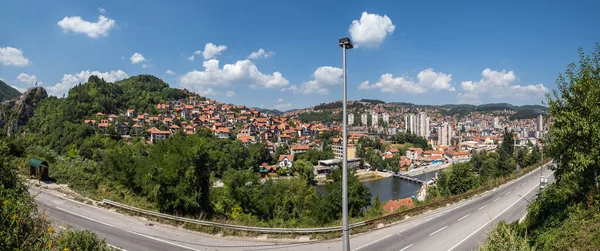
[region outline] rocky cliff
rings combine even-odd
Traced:
[[[20,127],[24,126],[33,115],[35,110],[43,99],[48,97],[46,90],[41,87],[38,87],[29,89],[19,97],[0,103],[0,136],[2,135],[11,136],[18,131]]]

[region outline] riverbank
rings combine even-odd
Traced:
[[[444,169],[450,166],[451,164],[456,163],[469,161],[471,159],[463,159],[465,160],[460,160],[443,164],[439,164],[431,165],[415,168],[405,172],[401,172],[402,175],[404,175],[412,177],[419,175]]]
[[[357,170],[355,174],[356,177],[362,182],[372,181],[391,177],[393,175],[392,173],[376,171],[364,170]]]

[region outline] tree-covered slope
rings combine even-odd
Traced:
[[[119,114],[130,108],[136,109],[138,113],[157,113],[156,104],[187,97],[186,93],[182,90],[171,88],[160,79],[150,75],[139,75],[114,83],[107,82],[95,76],[90,76],[86,83],[77,85],[70,90],[68,97],[60,99],[55,97],[50,97],[43,100],[27,124],[25,129],[27,145],[46,145],[59,152],[63,151],[65,147],[73,143],[82,142],[84,138],[94,134],[93,128],[83,124],[83,120],[92,118],[98,111],[107,114]]]
[[[21,94],[20,92],[11,87],[1,80],[0,81],[0,102],[2,101],[9,100],[16,97],[20,96]]]

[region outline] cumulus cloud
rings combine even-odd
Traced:
[[[21,49],[17,49],[12,47],[0,47],[0,63],[1,63],[6,66],[11,65],[17,66],[21,67],[26,66],[29,64],[29,60],[23,56],[23,52]]]
[[[175,75],[175,72],[169,69],[165,72],[165,73],[169,75]]]
[[[287,88],[283,88],[282,91],[291,91],[295,93],[305,94],[303,95],[316,94],[325,95],[329,93],[328,87],[334,86],[342,83],[343,69],[335,67],[327,66],[324,66],[317,68],[313,74],[314,79],[303,83],[299,86],[293,85]]]
[[[210,59],[216,58],[216,56],[221,55],[221,53],[227,49],[227,46],[223,45],[216,45],[211,43],[207,43],[205,46],[204,50],[202,51],[202,55],[205,60]],[[197,50],[199,51],[194,52],[194,54],[199,55],[201,51]],[[193,60],[193,59],[194,58],[190,59]]]
[[[135,52],[130,58],[132,64],[136,64],[139,63],[146,61],[145,57],[140,53]]]
[[[75,33],[83,33],[92,38],[96,38],[100,36],[107,36],[109,31],[116,26],[115,20],[109,19],[102,15],[100,15],[97,22],[91,22],[84,20],[79,16],[65,17],[56,24],[64,30],[62,31],[66,32],[71,31]]]
[[[38,85],[44,84],[40,82],[39,82],[36,75],[31,75],[24,73],[20,73],[17,77],[16,79],[20,82],[28,84],[35,84],[37,81]]]
[[[225,94],[227,97],[232,97],[236,95],[237,94],[233,91],[226,91]]]
[[[109,82],[115,82],[122,79],[129,77],[125,72],[121,70],[106,72],[94,71],[86,70],[78,73],[72,74],[64,74],[60,82],[53,86],[47,88],[51,95],[57,96],[61,96],[66,93],[67,93],[69,89],[80,83],[86,82],[91,75],[95,75]]]
[[[408,77],[404,76],[395,77],[389,73],[383,74],[378,82],[372,84],[368,81],[365,81],[360,84],[358,88],[360,90],[375,89],[379,89],[383,92],[392,93],[412,93],[421,94],[431,90],[437,91],[442,90],[451,91],[455,91],[455,88],[450,83],[452,80],[452,75],[439,72],[435,72],[433,68],[428,68],[418,73],[416,81]]]
[[[188,61],[194,61],[195,57],[195,55],[192,55],[186,59],[190,60]]]
[[[364,11],[361,16],[360,20],[354,20],[350,26],[349,31],[351,39],[356,47],[363,46],[367,48],[374,48],[379,46],[384,40],[388,36],[392,34],[395,29],[395,25],[393,25],[392,20],[386,15],[382,16],[375,14],[370,14]]]
[[[98,11],[102,14],[106,12],[107,11],[103,8],[98,8]]]
[[[486,67],[481,74],[482,78],[478,81],[465,81],[461,83],[462,92],[457,95],[457,98],[460,103],[481,103],[481,98],[490,98],[494,99],[511,97],[515,97],[524,100],[543,96],[549,90],[541,84],[524,86],[518,85],[512,85],[517,79],[517,78],[513,71],[508,71],[504,70],[500,71],[492,70]]]
[[[231,84],[247,84],[252,88],[280,88],[288,85],[289,81],[283,77],[280,72],[274,72],[271,74],[264,74],[249,60],[242,60],[238,61],[233,64],[225,64],[221,69],[219,66],[219,61],[215,59],[211,59],[204,62],[203,65],[205,69],[202,71],[194,70],[185,74],[179,78],[180,83],[182,87],[189,88],[193,90],[202,90],[212,86],[228,86]]]
[[[265,51],[264,49],[260,48],[258,51],[254,52],[253,52],[247,57],[250,59],[252,59],[267,58],[275,55],[275,53],[271,51]]]

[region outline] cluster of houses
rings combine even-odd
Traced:
[[[279,156],[279,162],[275,165],[262,164],[260,172],[266,175],[276,173],[278,169],[287,168],[293,166],[294,156],[307,151],[312,148],[323,150],[322,141],[315,138],[318,134],[330,131],[336,131],[341,132],[341,124],[332,122],[318,123],[302,123],[294,115],[278,116],[271,114],[265,114],[254,108],[248,108],[244,106],[221,103],[211,99],[202,98],[198,95],[191,95],[187,98],[156,105],[157,114],[142,113],[134,109],[127,109],[123,114],[105,114],[98,112],[94,117],[82,122],[94,127],[98,134],[108,134],[115,133],[125,138],[132,137],[144,138],[147,143],[152,144],[160,140],[166,139],[177,133],[194,134],[200,130],[210,131],[216,138],[239,140],[246,146],[259,142],[264,142],[270,153],[274,153],[276,148],[285,145],[289,146],[290,154]],[[403,170],[416,166],[442,163],[451,160],[469,159],[471,151],[494,149],[501,139],[496,136],[487,136],[468,139],[454,146],[438,145],[432,150],[425,150],[418,148],[410,148],[404,154],[392,147],[380,153],[383,159],[400,156],[399,167]],[[356,144],[361,137],[379,138],[378,135],[370,132],[366,126],[349,127],[348,148],[348,158],[353,167],[358,165],[359,160],[356,155]],[[320,161],[316,172],[321,174],[326,173],[342,159],[342,138],[334,138],[332,148],[336,159]]]

